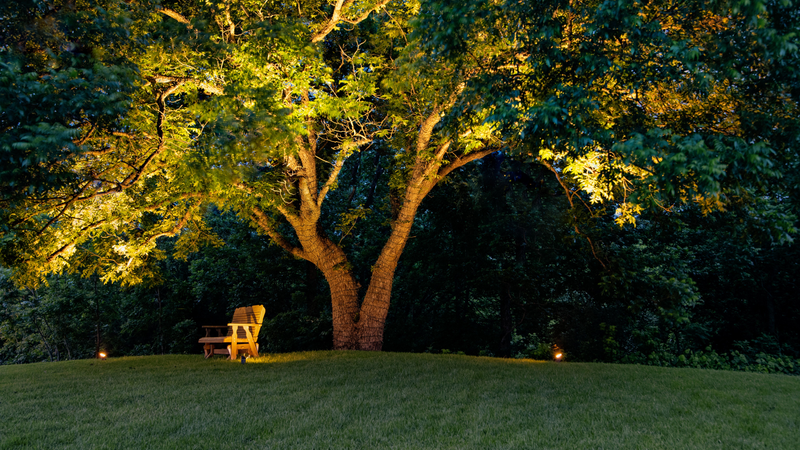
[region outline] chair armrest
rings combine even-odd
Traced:
[[[230,327],[237,326],[256,326],[259,324],[255,323],[229,323],[228,326],[232,326]]]

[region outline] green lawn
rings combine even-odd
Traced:
[[[0,448],[142,449],[313,448],[451,448],[458,449],[545,448],[614,449],[735,448],[800,449],[800,378],[780,375],[582,363],[554,363],[447,355],[346,352],[313,352],[269,356],[245,365],[220,359],[205,360],[200,356],[133,357],[10,366],[0,366]]]

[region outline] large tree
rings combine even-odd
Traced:
[[[753,189],[760,177],[773,175],[768,137],[746,135],[741,117],[777,99],[781,106],[762,112],[783,131],[796,109],[796,93],[778,93],[764,99],[746,97],[729,84],[737,68],[697,67],[693,52],[723,52],[710,44],[742,39],[772,23],[754,20],[771,12],[736,10],[738,4],[692,4],[687,9],[709,27],[693,27],[690,19],[671,19],[682,4],[599,3],[574,1],[429,3],[371,0],[282,2],[239,0],[162,2],[91,0],[43,3],[12,3],[2,26],[11,36],[3,45],[3,102],[2,258],[22,283],[36,283],[44,273],[72,270],[101,274],[106,281],[140,282],[148,277],[158,238],[182,234],[175,248],[183,254],[216,239],[202,222],[201,208],[210,203],[233,210],[288,252],[317,266],[330,286],[335,349],[380,350],[395,272],[420,204],[434,186],[459,167],[497,151],[516,152],[549,166],[573,201],[570,179],[597,202],[613,201],[621,222],[632,220],[641,205],[698,200],[714,206],[725,202],[725,193]],[[380,250],[362,289],[341,242],[367,211],[388,211]],[[341,175],[348,160],[367,150],[379,164],[369,184],[350,186],[358,206],[343,208],[326,200],[352,178]],[[771,74],[771,60],[757,58],[747,67],[755,76]],[[791,52],[792,39],[774,31],[773,41],[782,39]],[[632,192],[645,192],[634,205],[627,202]],[[725,156],[742,164],[726,167]],[[754,108],[737,109],[739,99]],[[42,38],[27,46],[31,34]]]
[[[150,10],[143,3],[68,3],[47,5],[53,9],[19,8],[37,21],[52,17],[52,43],[44,39],[38,52],[45,63],[35,66],[29,53],[10,51],[5,71],[9,103],[23,101],[23,120],[7,120],[5,129],[16,134],[8,147],[27,151],[24,155],[6,160],[9,167],[28,159],[36,177],[55,167],[70,176],[55,183],[9,182],[4,205],[6,233],[5,262],[17,267],[20,280],[32,283],[43,273],[73,268],[102,273],[105,280],[141,281],[147,276],[148,260],[159,256],[155,239],[184,232],[177,248],[187,252],[212,236],[200,221],[200,208],[209,201],[236,211],[296,257],[306,259],[319,268],[331,287],[335,348],[380,349],[394,273],[421,200],[449,172],[500,147],[479,129],[461,132],[474,137],[462,142],[436,128],[444,114],[456,104],[466,76],[441,65],[434,71],[418,72],[407,36],[409,20],[420,8],[413,2],[389,7],[388,1],[296,4],[237,2],[163,4]],[[336,189],[345,160],[365,146],[372,146],[394,170],[388,239],[373,268],[366,294],[359,300],[359,286],[342,249],[320,225],[329,191]],[[62,101],[65,110],[38,112],[20,80],[29,80],[38,90],[53,86],[52,77],[67,73],[97,96],[118,95],[118,89],[91,86],[88,72],[75,70],[74,45],[70,30],[75,16],[103,22],[102,13],[114,8],[121,17],[131,41],[119,49],[85,48],[83,66],[117,68],[129,63],[139,72],[126,83],[128,108],[101,122],[99,115]],[[57,154],[40,157],[24,143],[38,139],[37,127],[52,122],[71,140],[48,147]],[[129,62],[106,61],[104,54],[121,50]],[[70,86],[54,86],[55,92],[69,98]],[[358,208],[344,218],[358,220]],[[91,37],[107,35],[102,28]]]

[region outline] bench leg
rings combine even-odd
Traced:
[[[248,343],[248,352],[251,357],[256,357],[258,356],[257,345],[251,341],[249,342]]]
[[[204,357],[207,359],[214,355],[214,348],[212,344],[204,344]]]

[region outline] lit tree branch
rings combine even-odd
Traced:
[[[48,264],[56,258],[64,253],[72,247],[74,247],[85,234],[107,222],[107,219],[103,219],[86,226],[79,231],[76,237],[72,239],[69,243],[63,246],[58,250],[50,254],[46,260]]]
[[[320,191],[317,202],[317,207],[320,208],[328,192],[332,186],[336,181],[344,163],[344,158],[338,158],[330,174],[328,179]]]
[[[315,43],[323,40],[330,32],[334,30],[337,24],[341,21],[354,25],[359,23],[366,19],[370,14],[386,6],[391,0],[382,0],[372,8],[363,13],[362,15],[354,19],[349,19],[342,17],[342,12],[353,3],[353,0],[338,0],[334,6],[334,10],[329,20],[324,27],[312,36],[311,41]]]
[[[259,208],[256,207],[252,209],[252,218],[270,237],[275,243],[291,254],[302,259],[307,259],[305,252],[300,248],[294,246],[290,243],[272,226],[271,219]]]
[[[328,179],[320,191],[317,202],[317,206],[320,207],[330,189],[336,181],[346,159],[346,156],[340,156],[335,163],[330,175]],[[351,144],[354,147],[359,147],[371,143],[371,140],[363,139]],[[344,152],[343,148],[342,152]]]
[[[145,76],[145,79],[155,84],[176,83],[182,84],[187,83],[192,83],[203,89],[207,93],[217,95],[222,95],[224,92],[224,88],[213,84],[190,77],[166,76],[168,75],[154,74],[156,75]]]
[[[188,208],[186,212],[183,216],[174,227],[167,231],[161,232],[149,237],[144,241],[144,246],[152,242],[161,237],[171,237],[176,235],[185,226],[189,219],[196,205],[193,205]]]
[[[184,16],[170,9],[161,8],[157,11],[179,22],[187,25],[191,28],[190,21]]]
[[[495,148],[490,148],[488,149],[479,150],[458,158],[454,161],[439,169],[437,176],[438,179],[442,179],[452,172],[454,170],[465,165],[470,162],[481,159],[486,156],[499,150]]]

